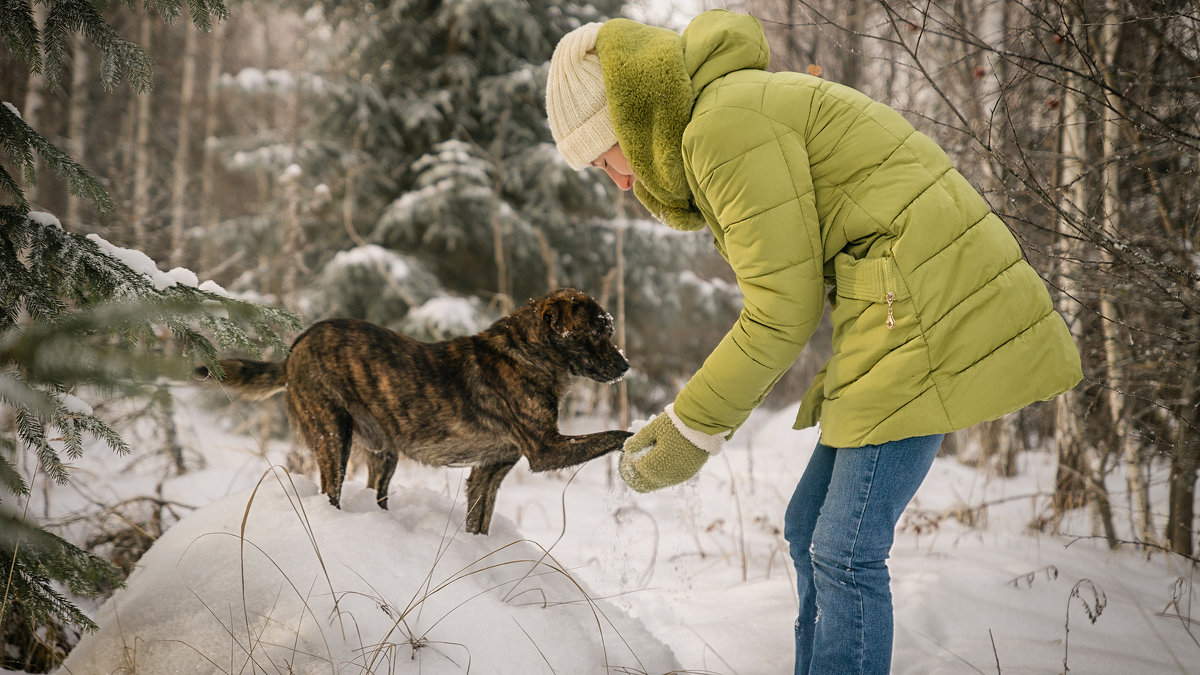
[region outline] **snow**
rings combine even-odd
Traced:
[[[216,295],[227,298],[231,297],[228,291],[212,280],[207,280],[199,284],[198,289]]]
[[[102,251],[109,256],[123,263],[135,272],[148,278],[157,290],[163,290],[175,286],[178,282],[175,277],[159,270],[156,263],[146,254],[137,250],[120,247],[112,244],[95,233],[86,235],[88,239],[96,243]]]
[[[187,286],[195,288],[199,285],[199,280],[196,274],[190,270],[182,267],[176,267],[168,271],[167,275],[178,283]]]
[[[722,296],[737,292],[737,287],[721,278],[703,278],[690,270],[684,270],[679,273],[679,281],[681,285],[697,289],[704,298],[711,298],[715,296]]]
[[[248,92],[260,92],[269,88],[273,88],[279,91],[286,91],[295,86],[295,78],[290,71],[282,69],[270,69],[265,72],[257,68],[249,67],[241,69],[236,75],[225,74],[221,75],[221,84],[228,87],[233,86]]]
[[[387,271],[389,278],[399,281],[407,278],[412,272],[410,265],[402,256],[393,251],[374,244],[369,244],[336,253],[329,267],[354,266],[370,266]]]
[[[19,118],[23,118],[18,108],[12,103],[7,101],[3,101],[2,105]]]
[[[227,86],[232,85],[236,86],[246,91],[257,91],[266,88],[267,84],[266,79],[261,70],[257,68],[244,68],[238,72],[236,76],[231,76],[227,74],[222,75],[222,83]]]
[[[229,293],[218,284],[212,281],[200,282],[198,276],[192,271],[183,267],[176,267],[166,272],[161,271],[154,260],[141,251],[116,246],[94,233],[86,236],[95,243],[103,253],[121,262],[137,273],[146,277],[157,290],[161,291],[179,285],[196,288],[202,291],[225,297],[230,297]],[[52,218],[49,214],[42,214]],[[53,223],[59,222],[55,218]]]
[[[325,268],[330,271],[342,268],[364,267],[378,270],[393,281],[400,282],[405,280],[413,274],[413,268],[406,257],[399,253],[390,250],[376,244],[368,244],[360,246],[356,246],[352,249],[338,252]]]
[[[427,301],[409,313],[409,320],[428,327],[436,334],[471,334],[483,328],[479,325],[478,314],[474,305],[466,298],[450,296],[438,296]]]
[[[294,182],[302,176],[303,170],[298,164],[292,163],[287,166],[282,174],[276,179],[281,183],[287,183]]]
[[[710,0],[673,0],[669,2],[663,2],[659,0],[632,0],[624,7],[623,14],[628,17],[648,24],[662,27],[681,32],[693,18],[705,10],[715,7],[726,7],[728,2],[714,2]]]
[[[31,211],[26,215],[29,220],[45,227],[52,227],[61,229],[61,222],[56,216],[50,213],[39,211]]]
[[[419,488],[400,491],[389,512],[377,508],[373,492],[356,483],[343,492],[343,509],[334,509],[311,481],[271,470],[256,488],[231,495],[194,513],[167,532],[145,556],[126,588],[99,614],[100,632],[83,640],[63,665],[67,673],[110,673],[131,661],[133,672],[188,673],[210,672],[223,664],[236,671],[307,673],[380,672],[461,673],[472,665],[485,673],[523,673],[544,661],[558,672],[603,673],[623,667],[662,673],[676,667],[673,654],[638,623],[592,593],[542,549],[523,538],[510,521],[497,523],[487,538],[457,532],[463,514],[445,494]]]
[[[428,198],[441,191],[438,186],[427,186],[415,191],[410,191],[403,194],[393,202],[388,211],[394,213],[403,213],[415,210],[418,203]],[[446,188],[452,187],[447,184]]]
[[[678,487],[638,496],[615,479],[616,456],[594,461],[573,472],[531,474],[523,462],[504,480],[489,536],[463,534],[465,469],[430,468],[402,461],[392,482],[389,512],[378,511],[353,460],[340,511],[331,507],[309,478],[279,473],[290,444],[237,434],[229,426],[258,412],[259,403],[243,402],[213,412],[198,404],[198,385],[178,388],[177,421],[181,441],[204,457],[206,466],[176,477],[144,451],[122,460],[97,445],[72,466],[75,485],[50,489],[51,519],[163,488],[162,498],[199,507],[172,527],[142,559],[128,586],[99,607],[84,605],[102,626],[70,655],[69,673],[109,673],[136,661],[130,672],[465,673],[664,673],[671,670],[738,675],[790,672],[796,603],[790,559],[781,535],[783,510],[816,442],[816,430],[792,431],[793,411],[758,411],[696,478]],[[1196,568],[1177,556],[1108,549],[1103,540],[1042,534],[1027,525],[1046,514],[1055,471],[1051,453],[1021,454],[1016,478],[999,478],[941,457],[901,520],[890,564],[896,608],[894,674],[1023,673],[1077,673],[1195,673],[1200,651],[1195,635]],[[579,433],[617,426],[600,418],[564,421],[564,432]],[[1071,513],[1062,525],[1066,532],[1092,534],[1085,513]],[[1152,496],[1165,514],[1165,481],[1156,468]],[[1114,507],[1124,502],[1121,476],[1111,483]],[[1087,618],[1101,592],[1106,603],[1094,624]],[[29,512],[44,513],[40,489]]]
[[[61,404],[66,411],[72,414],[87,416],[93,415],[93,408],[87,403],[78,397],[71,394],[64,394],[61,400]]]
[[[290,70],[278,69],[269,69],[266,74],[266,80],[276,89],[284,91],[289,90],[295,86],[295,78]]]
[[[284,167],[292,163],[297,153],[295,147],[290,144],[275,144],[258,147],[252,150],[234,152],[229,162],[230,168],[241,169],[251,169],[274,170],[278,167]]]

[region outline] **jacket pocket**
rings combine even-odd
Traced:
[[[895,327],[895,304],[908,299],[910,294],[891,256],[857,259],[846,253],[838,253],[834,260],[836,295],[841,298],[875,304],[880,303],[886,304],[887,310],[883,323],[889,330]]]

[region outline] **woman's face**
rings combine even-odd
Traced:
[[[603,169],[613,181],[621,190],[626,191],[631,189],[636,178],[619,144],[615,144],[591,162],[591,166]]]

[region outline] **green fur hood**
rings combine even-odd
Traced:
[[[682,35],[622,18],[605,22],[597,38],[597,49],[605,79],[606,96],[620,146],[624,150],[637,179],[634,185],[635,195],[658,219],[676,229],[691,231],[706,228],[706,222],[695,206],[685,173],[681,150],[682,136],[691,118],[694,101],[706,85],[731,72],[746,69],[765,69],[769,61],[769,49],[759,22],[749,15],[739,15],[723,10],[710,10],[693,20]]]

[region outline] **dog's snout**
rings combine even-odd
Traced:
[[[603,360],[603,364],[601,368],[603,372],[598,373],[599,377],[594,377],[599,381],[611,383],[621,379],[631,369],[631,364],[620,349],[615,344],[609,343],[609,352]]]
[[[625,373],[630,369],[631,365],[627,358],[625,356],[623,352],[618,349],[617,354],[619,360],[618,363],[618,367],[621,373]]]

